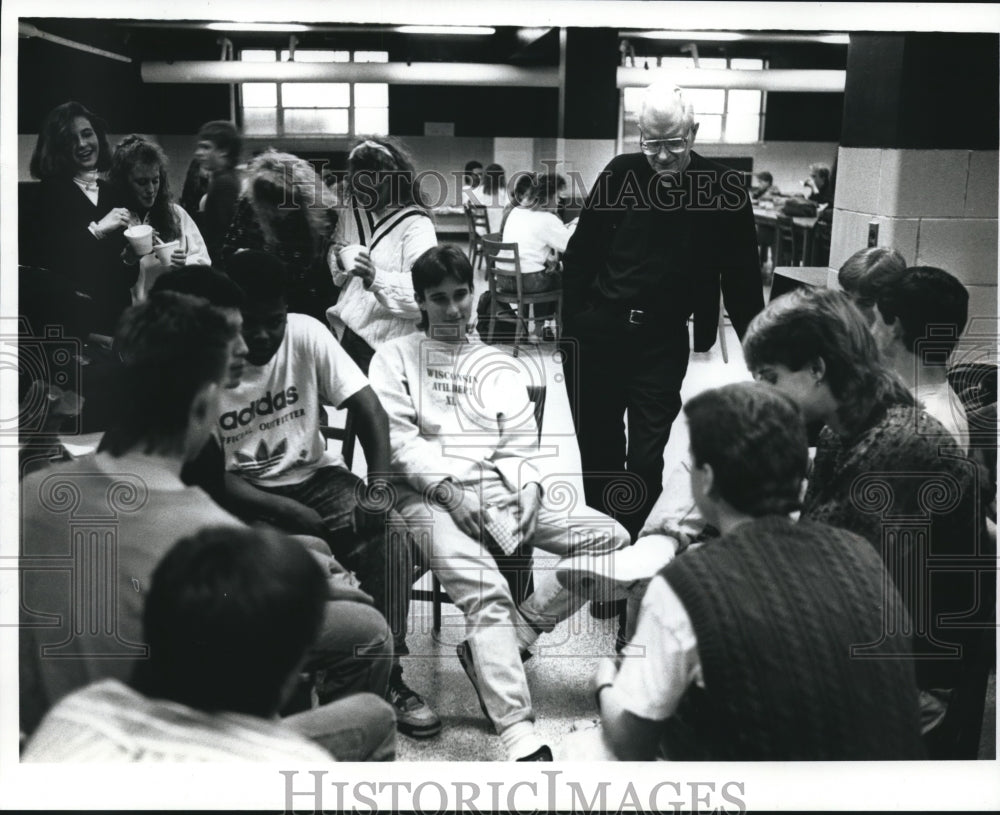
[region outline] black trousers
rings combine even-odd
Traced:
[[[643,326],[632,326],[623,316],[600,324],[570,322],[564,349],[564,369],[581,455],[586,504],[616,518],[635,538],[662,490],[663,456],[673,422],[681,408],[680,388],[688,366],[689,342],[687,323],[683,318],[649,319]]]

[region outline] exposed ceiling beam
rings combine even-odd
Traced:
[[[685,69],[618,67],[617,72],[617,88],[645,87],[659,79],[669,79],[684,88],[719,88],[773,91],[827,92],[836,93],[845,91],[846,70],[801,70],[785,69],[763,70],[745,70]]]
[[[36,38],[114,60],[129,63],[133,61],[130,57],[119,54],[45,32],[30,23],[19,22],[18,37],[27,38]]]
[[[503,86],[542,87],[559,87],[559,67],[523,67],[501,64],[432,62],[425,63],[337,63],[211,61],[179,61],[175,62],[142,62],[141,75],[144,82],[153,83],[318,82],[348,82],[435,85],[476,85],[491,84]]]

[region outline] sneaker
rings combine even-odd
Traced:
[[[420,695],[407,686],[399,674],[391,679],[388,691],[388,700],[396,712],[397,730],[405,735],[418,739],[434,737],[442,730],[442,723],[439,717]]]
[[[543,745],[532,753],[526,756],[516,759],[517,762],[540,761],[545,761],[550,762],[554,761],[552,752],[548,745]]]
[[[662,535],[651,535],[640,539],[633,545],[616,551],[598,555],[586,554],[566,557],[556,566],[556,577],[561,585],[592,600],[591,615],[598,619],[609,619],[621,614],[621,606],[615,601],[623,601],[639,592],[643,592],[649,581],[675,556],[676,544],[670,537]]]

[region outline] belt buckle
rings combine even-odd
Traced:
[[[630,309],[628,316],[628,323],[635,325],[641,325],[644,323],[645,315],[645,311],[638,309]]]

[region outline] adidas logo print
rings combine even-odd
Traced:
[[[299,398],[296,387],[292,386],[272,396],[270,390],[262,398],[250,402],[248,406],[238,410],[228,411],[220,416],[219,423],[221,428],[225,430],[232,430],[245,426],[254,420],[255,416],[265,416],[284,409],[296,403]]]

